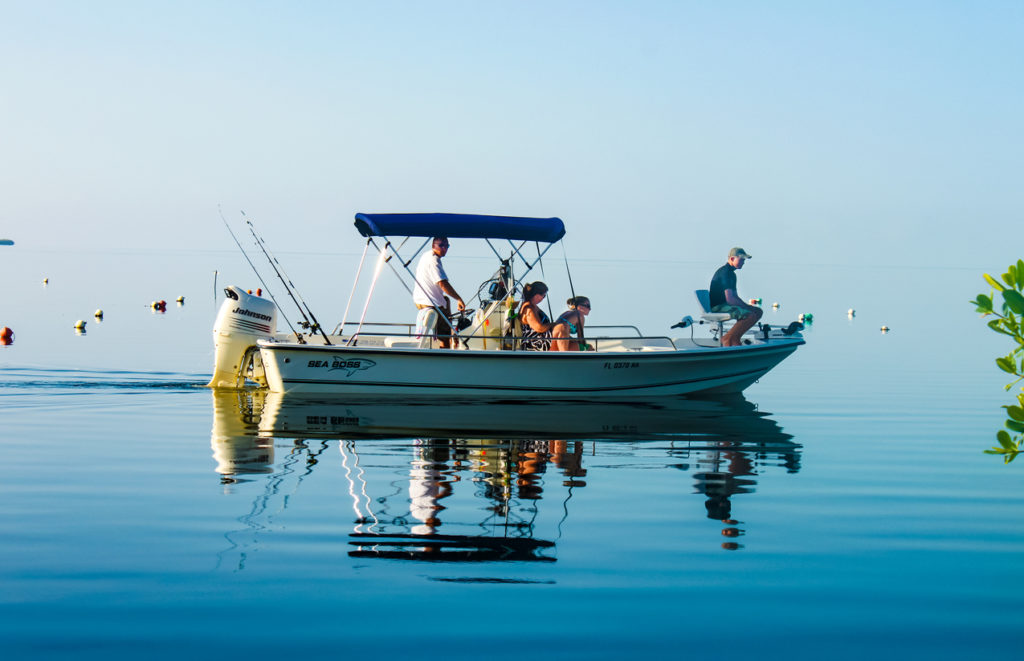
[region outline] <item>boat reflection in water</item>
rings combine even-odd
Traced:
[[[271,473],[273,469],[274,455],[273,441],[271,437],[259,434],[259,425],[263,408],[263,399],[245,391],[215,391],[213,399],[214,421],[211,436],[211,445],[216,465],[216,472],[222,476],[221,480],[225,485],[248,480],[250,475]]]
[[[642,404],[622,402],[504,402],[413,400],[336,399],[247,390],[214,392],[213,451],[223,483],[252,479],[253,473],[274,473],[274,439],[293,441],[276,474],[296,474],[295,466],[303,455],[308,477],[317,465],[340,473],[353,507],[353,528],[349,534],[350,556],[435,561],[553,561],[554,540],[544,539],[537,524],[542,500],[549,500],[564,522],[574,491],[587,487],[587,459],[613,454],[631,456],[654,453],[669,460],[663,465],[694,473],[694,493],[704,495],[707,517],[726,524],[721,534],[731,539],[743,534],[732,514],[732,496],[754,492],[756,476],[775,466],[789,472],[799,471],[800,447],[766,414],[739,395],[724,399],[674,399]],[[324,451],[339,440],[340,466],[325,466]],[[725,549],[742,548],[737,541],[722,543]],[[276,489],[281,481],[270,478],[267,485]]]

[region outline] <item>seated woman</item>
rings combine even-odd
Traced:
[[[562,313],[556,321],[552,333],[551,351],[579,351],[587,348],[584,336],[584,320],[591,310],[591,304],[589,298],[582,296],[575,296],[567,300],[568,311]],[[576,334],[577,340],[564,339],[572,336]]]
[[[521,345],[524,350],[539,351],[549,350],[551,346],[552,331],[556,324],[551,322],[549,318],[538,305],[547,294],[548,289],[546,284],[540,281],[527,284],[523,289],[523,300],[519,311],[519,315],[522,326],[522,340]]]

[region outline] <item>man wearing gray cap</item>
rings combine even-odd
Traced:
[[[750,259],[751,255],[741,248],[736,247],[730,250],[727,263],[718,269],[713,276],[709,289],[711,312],[728,313],[737,321],[722,339],[722,346],[739,346],[742,342],[742,336],[757,323],[763,314],[762,309],[746,303],[738,296],[735,271],[742,268],[746,259]]]

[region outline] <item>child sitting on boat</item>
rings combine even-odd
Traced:
[[[555,327],[552,331],[552,343],[551,350],[560,351],[577,351],[589,349],[584,337],[584,320],[591,310],[591,304],[589,298],[585,296],[575,296],[568,299],[566,303],[569,309],[561,314],[555,322]],[[570,337],[576,335],[576,340],[562,339]]]

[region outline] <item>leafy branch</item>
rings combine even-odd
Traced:
[[[1024,260],[1018,260],[1015,265],[1010,265],[1006,273],[1002,274],[1000,281],[988,274],[984,275],[985,280],[993,289],[988,296],[981,294],[972,303],[981,315],[995,317],[986,323],[993,331],[1011,337],[1018,345],[1006,355],[995,359],[996,365],[1003,371],[1018,378],[1004,388],[1008,391],[1024,378]],[[1024,394],[1018,394],[1017,399],[1018,404],[1003,406],[1007,413],[1006,428],[997,433],[998,446],[984,452],[991,454],[1003,455],[1005,463],[1009,463],[1024,451]],[[997,310],[996,302],[997,291],[1001,296],[1002,301]]]

